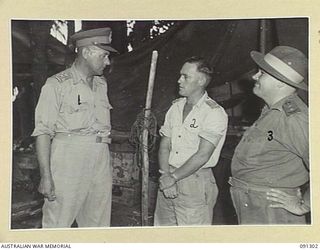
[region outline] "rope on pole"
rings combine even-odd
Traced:
[[[131,132],[130,140],[134,145],[138,146],[138,158],[141,158],[142,181],[141,190],[141,214],[142,226],[148,225],[148,207],[149,199],[148,195],[149,169],[149,157],[148,152],[153,149],[156,140],[157,124],[155,116],[151,111],[151,106],[154,83],[155,78],[158,55],[158,51],[153,51],[152,54],[150,71],[149,75],[147,95],[146,100],[145,107],[142,113],[138,114],[137,118],[135,122],[132,127]]]

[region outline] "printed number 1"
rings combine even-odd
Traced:
[[[268,141],[272,141],[273,139],[273,131],[269,130],[271,131],[268,131],[268,139],[267,137]]]

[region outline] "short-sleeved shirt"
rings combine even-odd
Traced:
[[[87,83],[84,76],[73,66],[47,79],[46,83],[42,88],[35,114],[35,128],[32,136],[36,136],[46,134],[52,137],[58,132],[70,133],[80,135],[91,135],[99,133],[103,136],[107,136],[111,132],[110,115],[110,109],[112,108],[109,102],[107,94],[107,84],[104,77],[94,76],[92,90]]]
[[[163,136],[169,137],[171,141],[171,148],[169,156],[169,164],[177,168],[181,166],[194,154],[198,151],[201,137],[202,138],[210,142],[216,147],[209,160],[202,168],[213,167],[216,165],[226,136],[228,117],[223,108],[214,101],[205,93],[192,109],[183,122],[183,110],[186,102],[186,98],[182,98],[175,100],[166,115],[164,124],[160,130],[160,135]]]
[[[262,111],[261,115],[257,121],[245,132],[240,142],[236,148],[232,161],[231,171],[233,176],[240,179],[251,183],[265,186],[290,188],[297,187],[305,183],[309,180],[309,151],[308,128],[308,109],[305,103],[295,94],[293,94],[281,100],[269,108],[265,107]]]

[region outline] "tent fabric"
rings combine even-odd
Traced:
[[[267,19],[270,25],[266,27],[265,40],[261,41],[260,36],[261,19],[255,19],[239,20],[235,19],[223,20],[201,20],[179,21],[165,33],[143,44],[132,52],[126,53],[114,58],[112,66],[106,76],[108,81],[110,101],[114,108],[112,114],[112,124],[114,129],[122,131],[129,131],[136,118],[137,114],[143,110],[145,103],[152,51],[157,50],[159,54],[153,92],[152,111],[155,115],[160,126],[163,122],[164,116],[172,101],[178,97],[177,84],[180,69],[184,61],[191,56],[201,56],[208,60],[214,69],[214,77],[208,88],[209,95],[224,84],[238,79],[248,72],[253,72],[256,66],[250,56],[250,51],[259,50],[264,42],[266,52],[276,45],[286,45],[296,47],[308,56],[308,18],[279,18],[277,19]],[[246,80],[241,82],[246,85]]]
[[[184,61],[191,56],[201,56],[208,60],[214,69],[214,76],[209,88],[213,88],[223,84],[227,81],[233,80],[254,67],[254,64],[250,58],[249,51],[257,49],[259,24],[258,20],[217,20],[213,21],[203,20],[198,21],[179,21],[168,31],[154,40],[149,41],[139,48],[134,51],[113,58],[112,67],[106,75],[108,81],[110,101],[113,106],[112,117],[113,128],[122,131],[129,131],[138,113],[142,111],[145,103],[152,51],[157,50],[159,54],[155,79],[152,106],[152,111],[156,116],[161,126],[166,112],[170,106],[172,101],[178,97],[177,88],[177,81],[179,77],[179,71]]]

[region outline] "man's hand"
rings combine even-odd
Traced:
[[[166,198],[173,199],[177,197],[178,195],[178,189],[176,184],[168,188],[163,190],[164,195]]]
[[[16,87],[13,89],[12,102],[14,102],[15,101],[19,93],[18,87]]]
[[[54,183],[52,177],[42,177],[39,185],[38,190],[41,194],[43,194],[45,198],[46,198],[50,201],[54,201],[56,198],[55,194],[55,190]]]
[[[169,187],[173,187],[171,186],[175,185],[176,181],[174,177],[170,174],[168,173],[164,173],[166,174],[162,174],[159,180],[160,184],[160,190],[162,190],[162,191],[169,188]]]
[[[310,207],[307,205],[303,203],[301,192],[302,191],[298,190],[296,195],[290,195],[282,191],[275,189],[271,189],[271,191],[267,192],[267,199],[271,201],[275,202],[275,204],[272,204],[268,207],[275,208],[282,208],[296,215],[302,215],[307,213],[310,211]]]

